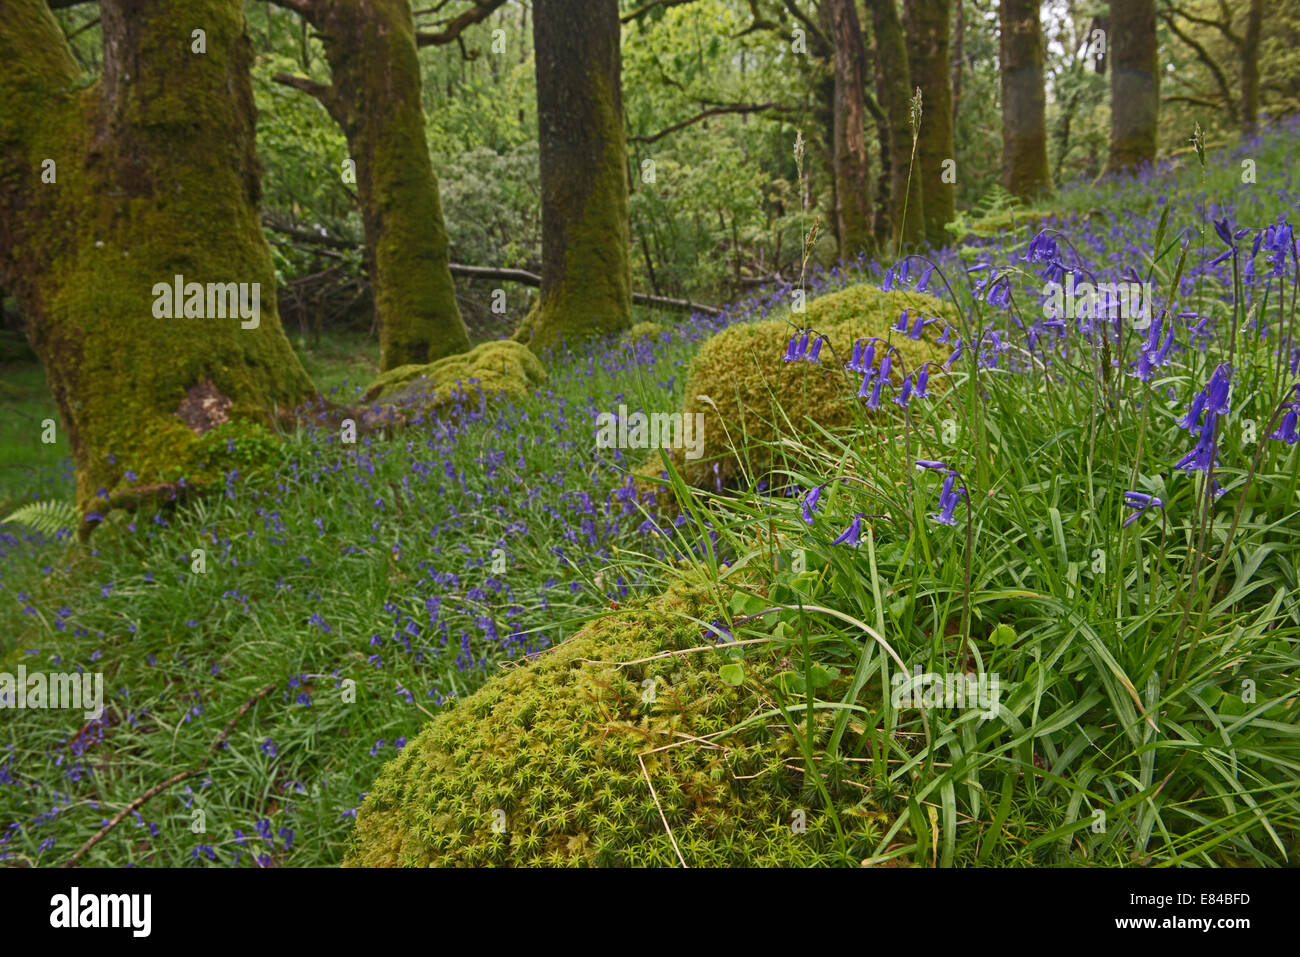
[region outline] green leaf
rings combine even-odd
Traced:
[[[745,675],[742,663],[731,663],[721,667],[719,674],[723,681],[732,686],[738,686],[743,683]]]
[[[1014,628],[1008,624],[1000,623],[993,630],[989,638],[990,642],[996,647],[1008,646],[1012,644],[1017,640],[1018,636]]]

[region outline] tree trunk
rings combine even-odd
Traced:
[[[963,0],[955,0],[955,7],[953,20],[951,81],[952,89],[952,106],[954,117],[959,116],[960,112],[962,86],[964,34],[965,25]]]
[[[825,0],[822,9],[824,25],[833,45],[833,135],[832,160],[835,184],[835,207],[840,258],[845,261],[853,260],[860,254],[874,252],[870,187],[870,171],[865,134],[865,112],[866,56],[855,0]]]
[[[1243,134],[1249,136],[1257,131],[1259,103],[1259,49],[1263,10],[1263,0],[1250,0],[1241,50],[1241,77],[1242,83],[1241,106],[1241,122]]]
[[[631,325],[630,234],[625,134],[621,88],[620,26],[617,0],[547,0],[534,6],[533,21],[537,85],[542,209],[542,284],[539,297],[515,337],[538,348],[616,332]]]
[[[917,159],[922,182],[922,194],[926,237],[932,246],[941,247],[949,240],[944,226],[953,220],[955,213],[955,156],[949,56],[949,0],[904,0],[904,24],[907,36],[908,59],[914,84],[921,89],[923,110],[917,148]]]
[[[1130,173],[1155,160],[1157,148],[1157,127],[1159,103],[1159,68],[1157,51],[1155,0],[1111,0],[1107,46],[1107,57],[1111,79],[1111,126],[1109,156],[1105,170],[1106,174]]]
[[[78,506],[84,511],[105,510],[100,493],[130,495],[129,487],[201,474],[197,437],[231,417],[269,423],[274,409],[289,410],[312,395],[312,385],[284,335],[277,315],[273,264],[258,219],[260,169],[254,150],[255,117],[249,74],[252,53],[240,0],[101,0],[104,66],[98,82],[86,87],[61,31],[43,0],[1,0],[0,9],[0,242],[0,279],[18,297],[32,345],[43,363],[76,462]],[[175,319],[158,316],[179,275],[188,283],[242,283],[249,315],[214,316],[229,301],[210,292],[175,303]],[[54,160],[55,183],[42,182],[44,159]],[[206,52],[195,52],[195,30],[202,29]]]
[[[874,46],[875,83],[880,107],[887,117],[889,134],[887,143],[882,143],[882,154],[887,154],[890,174],[890,212],[891,234],[896,240],[901,236],[904,246],[915,246],[924,236],[924,206],[921,170],[912,163],[912,132],[910,124],[910,102],[912,86],[907,47],[894,0],[870,0]]]
[[[408,0],[297,0],[279,3],[302,14],[320,33],[333,79],[328,87],[295,77],[279,78],[316,96],[343,130],[356,168],[357,188],[362,210],[368,266],[381,347],[380,371],[407,364],[425,363],[468,350],[469,338],[457,304],[449,264],[450,254],[437,182],[427,148],[415,28]]]
[[[1007,190],[1021,199],[1030,200],[1051,187],[1046,145],[1045,96],[1043,73],[1043,45],[1038,0],[1000,0],[1000,44],[1003,148],[1002,157],[1002,183]]]

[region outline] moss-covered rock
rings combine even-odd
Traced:
[[[676,451],[675,464],[684,466],[687,482],[698,487],[738,475],[742,457],[757,477],[777,464],[767,444],[789,436],[812,442],[815,436],[809,420],[829,429],[847,426],[862,412],[863,401],[855,396],[862,376],[844,369],[856,340],[873,336],[885,339],[898,351],[891,358],[891,380],[900,386],[904,369],[909,373],[925,362],[941,362],[949,356],[950,348],[935,343],[945,322],[952,321],[953,307],[927,295],[901,290],[887,292],[873,286],[857,285],[810,301],[804,314],[732,326],[706,341],[693,361],[686,385],[685,413],[703,413],[704,453],[698,460],[687,461]],[[826,337],[818,363],[781,361],[795,327],[810,329]],[[920,341],[891,329],[905,309],[911,316],[942,317],[942,321],[929,325]],[[931,391],[943,388],[941,375],[930,378]],[[877,368],[885,349],[876,349]]]
[[[774,707],[764,690],[780,666],[777,651],[754,645],[744,660],[746,680],[735,688],[718,677],[725,652],[701,647],[712,643],[694,620],[711,616],[703,589],[679,584],[649,606],[604,617],[526,664],[510,668],[433,720],[379,774],[359,811],[345,866],[412,866],[541,865],[678,866],[680,857],[690,866],[780,866],[859,862],[870,855],[891,822],[858,802],[862,790],[846,786],[836,798],[845,835],[844,854],[838,851],[834,823],[805,785],[798,749],[778,716],[724,732]]]
[[[365,393],[366,400],[397,404],[415,403],[431,410],[455,401],[456,396],[478,390],[489,396],[513,401],[526,397],[532,387],[546,383],[547,376],[544,366],[528,347],[510,340],[485,342],[468,352],[447,357],[432,363],[399,366],[382,374],[369,385]]]
[[[665,330],[664,326],[656,322],[644,321],[635,324],[621,336],[620,341],[621,345],[633,345],[642,339],[657,339]]]

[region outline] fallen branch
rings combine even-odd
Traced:
[[[541,276],[524,269],[488,267],[449,263],[449,270],[454,278],[503,280],[540,288],[542,281]],[[264,226],[272,231],[286,235],[303,242],[336,249],[360,249],[360,243],[278,223],[272,220],[264,220]],[[721,308],[684,299],[632,292],[633,303],[669,310],[685,312],[698,312],[708,315],[720,315]]]
[[[150,788],[120,811],[93,835],[61,866],[71,867],[125,818],[155,796],[173,785],[203,772],[207,767],[212,757],[229,735],[237,723],[251,708],[256,702],[276,688],[278,683],[269,684],[247,699],[210,746],[207,756],[198,767],[178,773]]]

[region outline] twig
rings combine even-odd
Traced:
[[[201,773],[207,768],[212,756],[221,745],[226,740],[238,721],[249,711],[256,702],[277,687],[277,682],[269,684],[247,699],[210,746],[207,755],[198,767],[178,773],[152,787],[130,803],[120,811],[93,835],[61,866],[66,867],[72,866],[102,839],[127,816],[158,794],[175,784]]]

